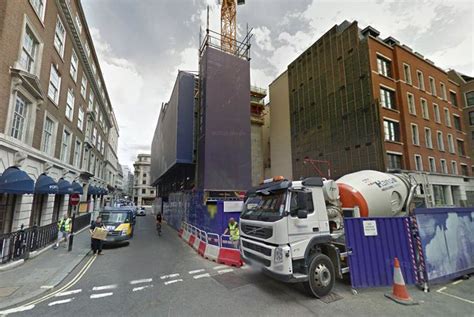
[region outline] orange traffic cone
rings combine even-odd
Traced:
[[[408,293],[400,267],[399,260],[395,256],[394,263],[394,271],[393,286],[393,290],[392,294],[385,294],[385,296],[389,298],[398,303],[406,305],[415,305],[419,303],[413,300]]]

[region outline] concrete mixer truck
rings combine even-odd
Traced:
[[[251,190],[247,194],[240,219],[241,251],[241,258],[248,264],[259,267],[270,276],[285,282],[302,282],[311,296],[320,297],[327,295],[333,288],[336,276],[340,278],[349,271],[347,260],[348,252],[345,247],[343,217],[395,216],[404,214],[412,207],[417,186],[408,175],[384,173],[376,171],[367,170],[345,175],[336,181],[315,177],[311,177],[298,181],[289,181],[281,177],[266,180],[259,186]]]

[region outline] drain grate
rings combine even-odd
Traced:
[[[331,293],[319,299],[320,300],[325,303],[327,304],[343,299],[343,297],[336,293],[332,292]]]

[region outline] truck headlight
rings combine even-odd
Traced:
[[[282,263],[283,261],[283,249],[281,247],[277,247],[274,252],[274,262],[277,263]]]
[[[129,230],[122,230],[121,235],[127,235],[128,231]]]

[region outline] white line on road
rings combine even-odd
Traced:
[[[48,285],[44,285],[39,288],[44,289],[50,289],[54,288],[54,286]]]
[[[152,278],[148,278],[146,279],[134,280],[130,281],[130,284],[135,285],[135,284],[146,283],[152,282],[153,279]]]
[[[464,298],[458,297],[458,296],[443,292],[443,291],[447,289],[447,287],[442,287],[441,289],[437,290],[438,293],[451,297],[452,297],[459,300],[472,304],[474,304],[474,301],[469,300]]]
[[[218,273],[221,274],[232,272],[235,270],[233,269],[225,269],[223,270],[219,270]]]
[[[221,266],[216,266],[212,268],[215,270],[219,270],[224,268],[228,268],[227,267],[226,265],[219,265]]]
[[[93,299],[105,297],[114,295],[113,294],[113,292],[108,292],[110,293],[104,293],[94,294],[90,295],[90,298]]]
[[[249,265],[244,265],[239,268],[243,269],[249,269]]]
[[[175,279],[177,280],[171,280],[164,283],[166,285],[173,284],[178,282],[182,282],[184,280],[180,279]]]
[[[178,273],[173,273],[175,274],[165,275],[160,277],[160,279],[163,279],[161,280],[166,279],[180,276],[180,274]]]
[[[113,289],[117,288],[117,285],[115,284],[111,284],[113,285],[109,285],[99,286],[93,287],[92,291],[98,291],[102,290]]]
[[[189,274],[192,274],[190,275],[198,273],[203,272],[206,270],[204,269],[199,269],[195,270],[189,271]]]
[[[450,284],[455,285],[460,284],[460,283],[464,281],[462,280],[456,280],[458,281],[454,281],[454,282]]]
[[[33,309],[35,306],[34,304],[30,304],[32,305],[22,306],[17,307],[2,311],[0,311],[0,315],[2,316],[5,315],[5,316],[9,314],[14,313],[26,311]]]
[[[136,287],[131,290],[134,292],[138,291],[148,288],[153,287],[153,285],[145,285],[147,286]]]
[[[73,290],[59,293],[55,294],[55,297],[59,297],[66,296],[82,292],[82,289],[75,289],[77,290]]]
[[[54,306],[60,304],[68,303],[72,301],[75,298],[67,298],[69,299],[60,300],[49,303],[48,306]]]
[[[206,277],[210,277],[210,274],[208,273],[204,273],[206,274],[194,275],[193,277],[194,279],[198,279]]]

